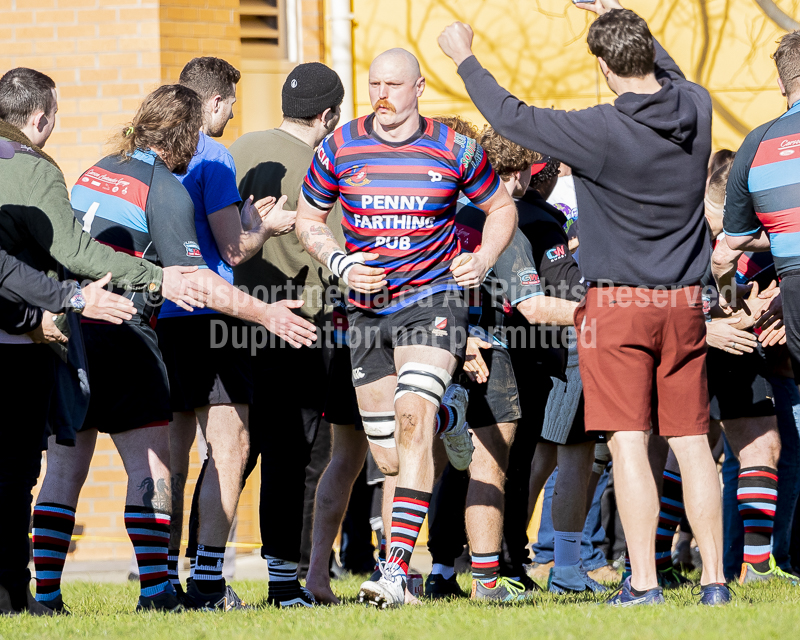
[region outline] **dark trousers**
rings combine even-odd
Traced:
[[[312,452],[322,417],[326,397],[328,357],[327,349],[317,347],[303,347],[297,350],[279,341],[277,345],[261,349],[253,359],[254,399],[250,414],[251,453],[245,477],[253,470],[258,455],[261,455],[260,525],[262,540],[262,557],[270,556],[293,562],[300,562],[306,491],[306,469],[312,459]]]
[[[27,567],[30,558],[29,533],[31,516],[32,490],[36,484],[41,470],[42,451],[45,446],[50,399],[55,383],[56,354],[46,345],[4,345],[0,346],[0,359],[5,373],[0,391],[5,425],[3,445],[0,449],[0,503],[3,507],[3,525],[0,529],[0,547],[3,551],[3,561],[0,565],[0,584],[10,592],[13,608],[25,608],[31,575]]]

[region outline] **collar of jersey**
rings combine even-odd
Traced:
[[[800,110],[800,100],[798,100],[790,107],[784,115],[788,115],[796,113]]]
[[[423,136],[426,129],[426,123],[424,118],[420,114],[419,119],[419,128],[416,133],[406,140],[398,142],[391,142],[380,137],[375,131],[373,125],[375,114],[373,113],[367,117],[364,123],[364,127],[368,135],[379,142],[387,146],[398,148],[412,144],[417,140]]]
[[[133,158],[152,165],[154,164],[157,157],[158,157],[156,153],[150,149],[145,149],[147,150],[137,148],[131,156]]]

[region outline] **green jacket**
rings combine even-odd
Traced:
[[[100,279],[110,271],[114,285],[135,290],[159,291],[162,281],[162,269],[150,262],[121,253],[97,242],[87,233],[83,232],[79,222],[74,216],[63,174],[56,163],[16,128],[0,119],[0,246],[11,255],[16,256],[33,267],[54,276],[59,263],[78,276],[94,280]]]

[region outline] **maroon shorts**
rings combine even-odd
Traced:
[[[591,287],[575,314],[575,324],[578,334],[579,362],[585,397],[586,431],[649,431],[665,436],[701,435],[709,431],[709,403],[706,369],[706,332],[700,286],[690,286],[672,290],[620,287]]]

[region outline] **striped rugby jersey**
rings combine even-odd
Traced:
[[[726,235],[737,236],[756,234],[762,227],[768,234],[778,276],[800,268],[800,101],[779,118],[756,129],[747,136],[734,160],[727,187],[724,214],[724,227]]]
[[[391,143],[378,138],[373,129],[374,114],[349,122],[327,137],[318,148],[301,190],[310,205],[327,211],[340,199],[343,211],[342,225],[348,254],[367,251],[381,256],[368,265],[385,268],[389,291],[368,296],[350,290],[350,302],[357,307],[382,315],[394,312],[434,293],[461,289],[450,276],[450,263],[461,252],[455,226],[456,204],[461,190],[474,204],[483,204],[497,191],[500,182],[481,147],[472,139],[456,133],[440,123],[420,116],[420,130],[405,142]]]
[[[72,190],[71,199],[74,215],[93,238],[121,252],[148,260],[164,267],[176,265],[206,267],[197,239],[194,220],[194,207],[187,191],[154,152],[137,150],[126,163],[117,155],[105,157],[81,175]],[[131,296],[138,313],[127,324],[140,325],[150,323],[155,311],[163,300],[159,294],[136,293],[114,290],[122,295]]]

